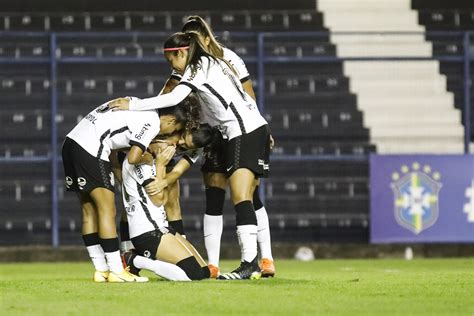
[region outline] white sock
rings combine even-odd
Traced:
[[[159,276],[166,279],[173,281],[191,281],[186,274],[185,271],[176,265],[161,261],[157,260],[153,260],[142,256],[137,255],[133,261],[134,266],[141,269],[146,269],[152,271]]]
[[[262,206],[259,210],[255,211],[257,219],[258,226],[257,239],[261,255],[262,258],[266,258],[272,260],[273,260],[271,246],[271,240],[269,222],[268,215],[266,211],[265,207]]]
[[[203,224],[204,238],[205,246],[207,251],[208,259],[208,263],[213,265],[217,267],[219,266],[220,252],[220,248],[221,238],[223,230],[223,215],[209,215],[205,214]]]
[[[118,250],[114,252],[105,252],[105,255],[107,260],[107,264],[109,268],[110,271],[116,273],[121,273],[124,269],[122,261],[120,255],[120,251]]]
[[[96,244],[98,245],[94,245],[86,247],[87,250],[94,266],[97,271],[108,271],[109,269],[108,265],[107,264],[104,251],[100,244]]]
[[[257,255],[257,225],[238,225],[237,228],[237,232],[240,248],[241,246],[241,255],[242,253],[241,261],[251,262]]]
[[[132,240],[124,240],[126,241],[121,241],[120,246],[120,250],[123,252],[127,252],[133,249],[135,249],[131,241]]]

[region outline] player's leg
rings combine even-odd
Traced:
[[[238,241],[241,249],[241,265],[236,269],[230,273],[219,276],[219,279],[258,279],[261,274],[257,259],[257,221],[252,202],[254,174],[251,170],[244,168],[239,168],[229,177],[229,183],[232,201],[236,212],[236,220]]]
[[[257,220],[253,203],[254,182],[256,178],[267,175],[269,167],[268,158],[269,129],[267,124],[249,133],[239,136],[230,140],[226,147],[226,170],[228,170],[230,191],[232,200],[236,213],[237,233],[241,250],[241,265],[232,272],[221,276],[219,279],[260,279],[261,273],[257,260]]]
[[[184,245],[186,241],[184,238],[178,239],[173,233],[169,232],[153,231],[133,238],[133,242],[136,247],[138,255],[134,256],[132,260],[133,265],[138,268],[151,270],[158,275],[167,279],[175,281],[181,281],[198,280],[209,277],[209,271],[207,267],[202,268],[197,260],[193,255],[190,249]],[[208,270],[206,274],[204,269]]]
[[[220,172],[203,172],[203,180],[206,188],[205,192],[206,198],[206,208],[203,221],[204,240],[208,258],[209,267],[211,270],[211,276],[215,279],[218,275],[219,271],[220,247],[223,230],[223,211],[225,199],[225,189],[227,186],[227,178],[225,174]]]
[[[260,252],[261,256],[261,260],[260,265],[262,272],[262,277],[273,277],[275,273],[275,269],[272,255],[271,244],[271,239],[269,221],[268,215],[264,205],[260,200],[259,189],[260,180],[259,179],[255,181],[255,187],[253,195],[253,203],[257,219],[257,224],[258,228],[257,239]]]
[[[180,185],[178,179],[176,182],[167,187],[168,194],[168,198],[165,207],[166,214],[169,225],[171,227],[177,232],[182,235],[185,235],[180,204],[179,200],[180,198]]]
[[[82,209],[82,234],[84,243],[95,268],[94,281],[99,282],[103,282],[107,281],[109,268],[106,262],[105,254],[100,244],[98,232],[98,227],[97,210],[92,200],[88,194],[79,190],[79,184],[82,188],[87,183],[81,172],[83,168],[82,164],[90,162],[90,157],[77,143],[66,137],[62,147],[62,158],[65,176],[65,186],[67,191],[76,192]]]
[[[207,263],[205,261],[199,253],[191,243],[185,238],[181,235],[179,234],[175,234],[176,237],[181,244],[189,250],[196,259],[201,267],[203,268],[208,267]]]
[[[105,254],[99,239],[97,223],[97,211],[92,200],[87,193],[78,193],[78,195],[82,209],[82,237],[85,245],[96,271],[95,271],[93,279],[96,282],[106,282],[109,274],[109,268],[107,264]]]
[[[161,242],[157,252],[157,259],[174,264],[182,269],[191,280],[201,280],[209,277],[210,273],[209,269],[200,255],[195,256],[194,253],[195,249],[188,241],[178,234],[173,234],[169,233],[162,236]]]
[[[100,243],[105,253],[105,254],[110,272],[108,279],[109,282],[145,282],[149,279],[134,275],[125,270],[120,256],[118,235],[117,234],[115,220],[116,213],[114,192],[108,189],[100,187],[97,187],[89,193],[97,210],[98,218],[98,228]]]

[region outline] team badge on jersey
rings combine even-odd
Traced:
[[[87,183],[86,179],[84,177],[80,177],[77,179],[78,185],[80,190],[83,190],[84,187]]]
[[[66,188],[68,189],[72,186],[73,182],[72,178],[68,176],[66,176],[65,180]]]
[[[420,164],[415,162],[411,167],[404,165],[400,168],[400,172],[394,172],[392,175],[392,181],[391,185],[394,195],[394,203],[395,219],[399,225],[411,231],[415,234],[418,234],[435,224],[438,218],[439,210],[439,192],[443,184],[439,182],[441,175],[437,172],[433,172],[429,165],[420,166]]]

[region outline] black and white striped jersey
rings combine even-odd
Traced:
[[[212,126],[219,126],[222,133],[225,138],[231,139],[241,135],[249,133],[268,123],[260,113],[255,102],[244,90],[240,81],[235,74],[227,65],[224,61],[216,60],[206,57],[201,57],[197,69],[194,73],[189,66],[187,67],[178,86],[169,93],[146,99],[131,99],[129,106],[130,110],[143,110],[161,108],[176,105],[187,97],[191,91],[195,91],[201,104],[201,119],[203,123],[207,123]]]
[[[243,83],[249,79],[250,75],[246,66],[243,60],[233,51],[225,47],[221,47],[223,48],[223,58],[231,64],[235,71],[237,71],[238,77],[241,83]],[[174,70],[173,70],[171,74],[171,78],[175,79],[179,81],[180,81],[182,77],[179,73]]]
[[[167,226],[166,215],[164,207],[154,205],[147,195],[143,186],[150,182],[156,175],[156,170],[154,165],[143,164],[141,165],[133,165],[129,164],[127,159],[125,159],[122,166],[122,176],[123,180],[122,187],[122,193],[124,206],[127,213],[130,237],[132,238],[152,230],[157,230],[161,227]]]
[[[108,161],[111,150],[131,147],[132,145],[136,145],[140,147],[145,151],[151,141],[160,132],[160,119],[157,111],[136,112],[128,111],[110,111],[107,106],[107,102],[93,110],[80,121],[67,136],[72,139],[90,154],[95,157]]]

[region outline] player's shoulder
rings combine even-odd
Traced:
[[[241,57],[236,53],[232,50],[226,47],[222,47],[223,49],[223,57],[226,59],[234,59],[236,58],[241,59]]]

